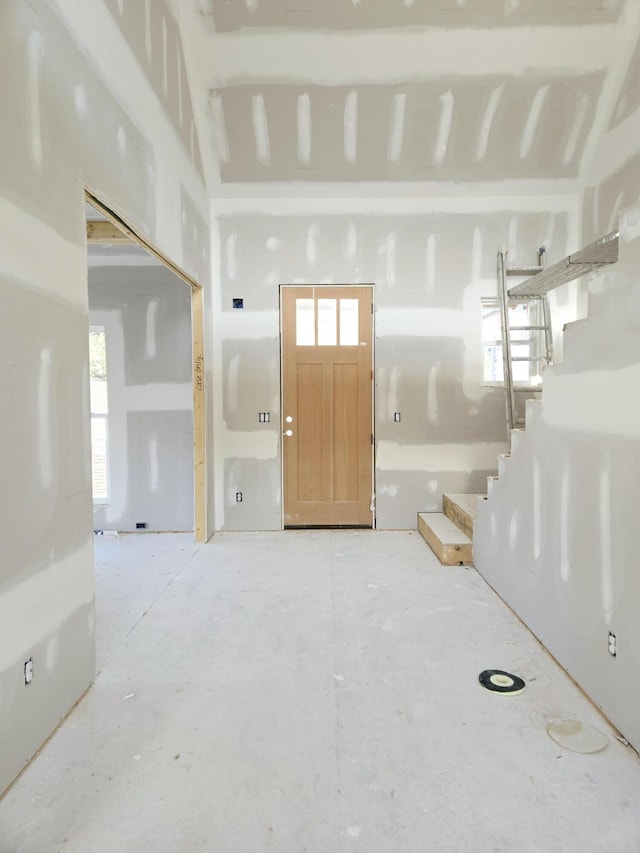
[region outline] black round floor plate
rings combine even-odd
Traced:
[[[480,683],[488,690],[492,692],[506,694],[514,694],[521,693],[525,688],[525,681],[520,677],[504,671],[495,669],[482,671],[479,676]]]

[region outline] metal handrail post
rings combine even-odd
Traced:
[[[509,442],[514,425],[515,415],[515,395],[513,385],[509,325],[509,298],[507,285],[506,264],[507,250],[503,249],[498,254],[498,279],[500,300],[502,343],[503,369],[505,392],[505,400]]]

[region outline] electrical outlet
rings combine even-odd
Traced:
[[[148,525],[146,522],[137,522],[136,525],[136,529],[147,529]]]
[[[24,682],[27,686],[31,684],[33,680],[33,661],[31,657],[24,664],[23,673],[24,671]]]
[[[616,636],[613,632],[609,632],[608,637],[608,649],[609,653],[612,657],[616,657],[617,653],[617,643]]]
[[[236,492],[236,502],[240,503],[241,502],[243,501],[243,496],[242,492]]]

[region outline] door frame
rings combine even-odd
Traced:
[[[204,292],[202,284],[197,281],[173,262],[144,236],[124,220],[102,199],[92,190],[86,187],[84,193],[85,201],[91,205],[122,233],[124,239],[138,244],[191,288],[191,329],[193,408],[193,427],[194,505],[194,536],[196,542],[206,542],[210,535],[207,528],[206,483],[205,364],[204,341]]]
[[[283,283],[279,285],[278,301],[279,305],[280,397],[279,439],[278,443],[280,460],[281,530],[285,530],[285,492],[283,435],[284,373],[283,320],[283,289],[293,287],[307,287],[317,289],[327,288],[352,287],[369,288],[371,292],[372,313],[371,318],[371,433],[372,437],[371,452],[372,529],[376,529],[377,523],[376,461],[376,434],[375,430],[376,414],[376,381],[375,374],[376,322],[375,284],[370,282],[359,282],[355,283],[341,282],[334,284],[325,283],[318,284],[301,283]]]

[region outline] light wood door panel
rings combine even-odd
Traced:
[[[373,484],[372,449],[372,288],[362,286],[319,287],[282,287],[283,424],[284,510],[285,526],[372,526],[373,518],[371,507]]]

